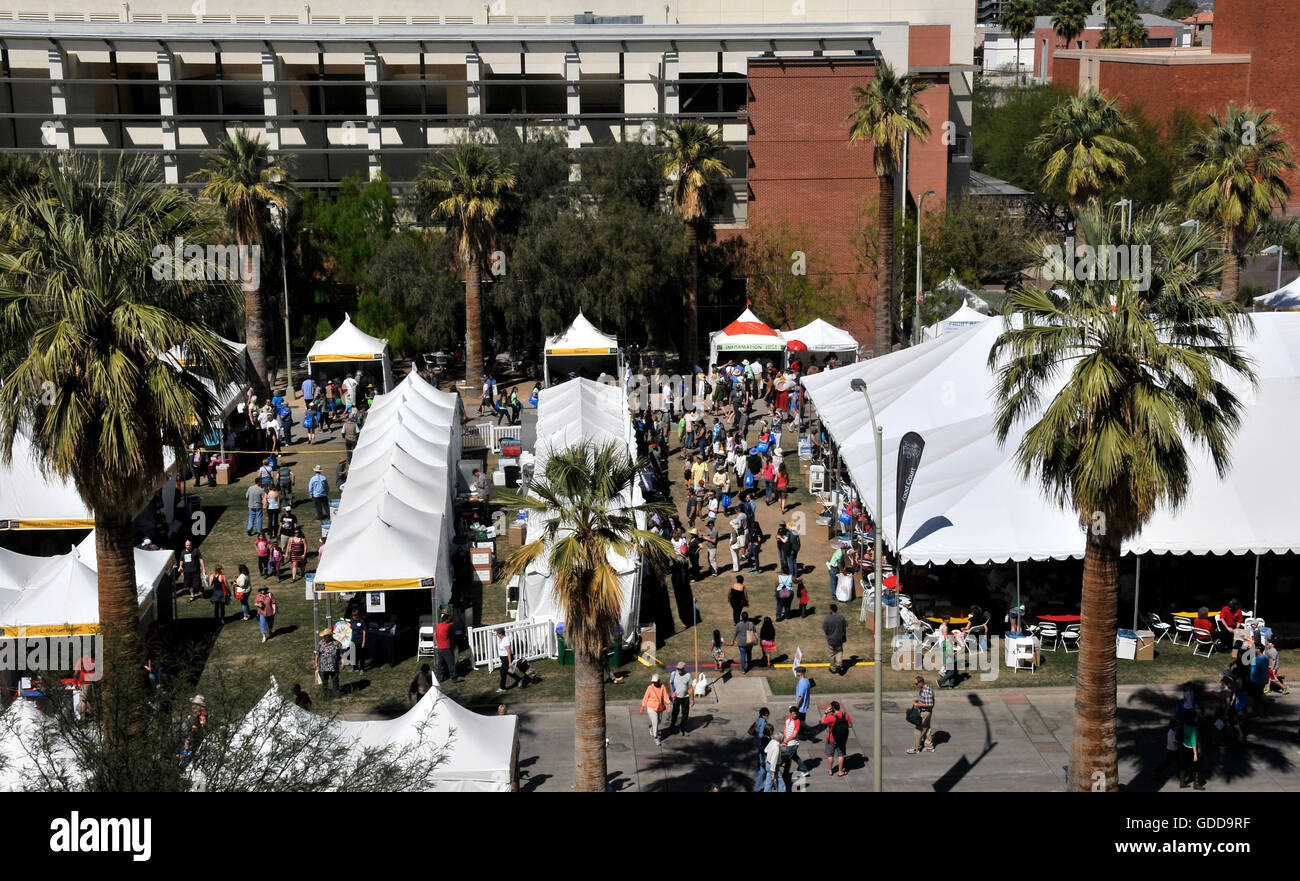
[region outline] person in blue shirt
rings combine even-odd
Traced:
[[[310,403],[315,395],[316,386],[312,378],[309,376],[301,383],[301,389],[304,403]]]
[[[328,497],[329,493],[328,481],[320,465],[316,465],[313,470],[313,475],[309,482],[308,488],[309,494],[313,501],[318,520],[328,519],[329,515]]]
[[[797,680],[795,695],[795,707],[801,726],[806,720],[806,715],[810,708],[810,693],[812,685],[806,674],[806,668],[800,666],[795,669]]]

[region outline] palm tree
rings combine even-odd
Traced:
[[[895,336],[894,237],[895,212],[894,179],[900,167],[904,153],[904,134],[923,140],[931,130],[925,119],[927,109],[915,99],[929,84],[914,78],[911,74],[898,74],[891,65],[882,62],[868,87],[854,86],[853,93],[857,106],[848,117],[850,145],[866,139],[872,143],[874,170],[878,180],[878,226],[880,233],[873,354],[880,355],[890,352]]]
[[[103,180],[102,168],[74,154],[36,176],[38,185],[0,197],[0,224],[15,223],[19,233],[0,244],[0,456],[10,462],[17,433],[26,434],[44,471],[72,482],[94,515],[98,577],[100,625],[106,642],[101,719],[109,740],[123,734],[144,703],[130,700],[139,687],[140,653],[132,523],[165,478],[165,447],[182,450],[197,430],[200,437],[217,418],[215,399],[199,375],[178,369],[158,356],[178,345],[203,366],[217,388],[233,377],[233,356],[211,325],[237,303],[233,284],[173,279],[169,261],[158,261],[157,245],[206,245],[220,233],[220,218],[178,190],[160,187],[156,163],[143,158],[121,160],[111,179]]]
[[[240,129],[218,142],[215,150],[204,155],[206,166],[190,177],[203,183],[200,195],[215,202],[224,213],[230,233],[242,250],[245,340],[249,357],[259,380],[269,382],[267,375],[264,312],[259,271],[254,271],[253,262],[259,260],[268,223],[269,205],[286,211],[292,197],[289,157],[273,153],[266,141],[250,135],[246,129]]]
[[[1104,48],[1137,48],[1144,45],[1148,37],[1148,32],[1140,17],[1134,0],[1108,0],[1105,11],[1105,27],[1098,44]]]
[[[1029,144],[1029,152],[1042,166],[1041,178],[1044,187],[1063,184],[1072,212],[1077,216],[1084,208],[1097,209],[1102,192],[1127,180],[1129,164],[1140,165],[1145,161],[1137,148],[1122,138],[1132,132],[1132,127],[1115,100],[1108,99],[1095,89],[1090,88],[1081,95],[1066,97],[1054,107],[1042,124],[1042,130]]]
[[[1062,0],[1057,6],[1052,18],[1053,29],[1061,40],[1061,47],[1066,48],[1083,33],[1086,27],[1088,8],[1082,0]]]
[[[1033,33],[1036,21],[1035,7],[1032,0],[1012,0],[1005,8],[1002,14],[1000,24],[1013,38],[1016,42],[1016,69],[1018,81],[1022,79],[1020,61],[1020,44],[1023,39]]]
[[[578,791],[601,792],[606,791],[604,656],[619,621],[623,598],[619,577],[609,558],[666,560],[673,551],[667,540],[636,525],[638,515],[655,512],[670,514],[672,506],[661,503],[632,504],[632,488],[646,462],[634,462],[629,455],[612,444],[601,446],[586,442],[551,454],[529,484],[528,495],[519,499],[519,508],[536,515],[530,526],[530,542],[513,551],[507,565],[507,578],[522,574],[537,563],[549,570],[564,617],[566,642],[575,649],[575,771]],[[533,524],[539,524],[540,536],[532,538]]]
[[[456,146],[422,169],[415,185],[417,199],[429,209],[434,220],[447,223],[456,236],[456,253],[464,273],[466,294],[466,381],[472,390],[482,384],[485,351],[482,324],[482,295],[481,270],[491,248],[496,232],[496,221],[517,183],[516,171],[503,163],[498,155],[487,146],[472,142]]]
[[[1175,182],[1176,190],[1186,202],[1193,215],[1215,226],[1221,233],[1224,252],[1224,268],[1221,289],[1224,300],[1235,301],[1239,290],[1240,259],[1257,229],[1272,215],[1275,206],[1284,207],[1291,193],[1283,176],[1296,169],[1284,131],[1273,119],[1273,110],[1256,111],[1253,107],[1240,108],[1230,102],[1223,116],[1212,112],[1208,114],[1209,126],[1194,135],[1184,154],[1184,170]]]
[[[685,239],[686,325],[682,355],[687,369],[693,369],[697,360],[698,330],[698,276],[700,232],[707,228],[711,212],[710,196],[713,186],[718,180],[732,173],[720,157],[725,150],[720,129],[685,119],[665,131],[666,149],[661,158],[663,174],[672,184],[672,198],[674,207],[683,222]]]
[[[998,372],[996,432],[1002,444],[1022,424],[1029,423],[1015,454],[1024,479],[1033,478],[1061,507],[1077,512],[1086,533],[1081,599],[1081,635],[1068,789],[1087,792],[1103,780],[1107,791],[1117,787],[1115,637],[1118,614],[1118,569],[1122,543],[1139,531],[1159,505],[1177,509],[1189,489],[1189,443],[1207,448],[1220,476],[1228,473],[1231,442],[1242,415],[1236,380],[1255,381],[1247,359],[1235,344],[1235,333],[1249,328],[1248,316],[1234,304],[1210,300],[1203,295],[1204,274],[1193,273],[1191,255],[1213,241],[1209,231],[1192,235],[1177,227],[1179,216],[1167,208],[1145,214],[1129,231],[1131,243],[1152,246],[1151,286],[1144,292],[1135,279],[1075,280],[1069,272],[1060,284],[1070,296],[1058,297],[1029,285],[1019,286],[1008,298],[1005,329],[990,352],[989,365]],[[1078,219],[1078,240],[1095,246],[1122,240],[1122,231],[1089,210]]]

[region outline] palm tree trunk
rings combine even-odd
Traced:
[[[99,618],[103,644],[100,670],[98,710],[100,714],[105,741],[109,749],[136,728],[144,708],[141,685],[143,660],[139,635],[139,613],[131,515],[110,511],[96,511],[95,524]],[[170,597],[157,596],[154,603],[170,601]]]
[[[603,792],[607,790],[607,781],[604,659],[601,655],[578,650],[575,660],[575,772],[576,790],[583,792]]]
[[[685,280],[686,294],[685,313],[686,324],[682,352],[683,370],[693,370],[697,360],[698,320],[698,278],[699,244],[698,231],[694,223],[688,221],[684,223],[685,233]]]
[[[879,239],[876,294],[874,316],[873,353],[877,357],[888,353],[891,349],[894,307],[893,265],[894,261],[894,183],[892,175],[881,175],[878,179],[879,190],[878,209],[878,231]]]
[[[482,336],[481,295],[481,282],[480,267],[476,258],[472,258],[466,262],[465,272],[466,276],[466,327],[467,333],[466,356],[466,381],[470,388],[471,394],[476,394],[483,381],[483,366],[484,348]]]
[[[1118,586],[1120,547],[1112,532],[1094,534],[1089,530],[1083,569],[1081,620],[1075,705],[1075,723],[1070,755],[1068,790],[1073,791],[1113,791],[1117,789],[1116,689],[1117,677],[1115,638],[1117,627]]]
[[[255,251],[251,243],[240,243],[244,264],[242,268],[245,318],[245,339],[248,354],[254,369],[258,384],[269,381],[266,370],[263,303],[261,295],[260,272],[256,272],[253,263]]]
[[[1225,235],[1224,244],[1224,265],[1221,289],[1222,300],[1226,302],[1236,302],[1239,293],[1240,277],[1240,262],[1239,257],[1234,247],[1231,235]]]

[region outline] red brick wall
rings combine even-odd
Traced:
[[[1154,65],[1104,61],[1099,67],[1099,88],[1106,94],[1119,97],[1124,105],[1140,104],[1144,117],[1165,121],[1178,107],[1186,108],[1202,114],[1210,110],[1222,109],[1230,99],[1242,102],[1248,92],[1251,69],[1249,65],[1238,64]]]
[[[1042,61],[1043,40],[1047,40],[1047,52],[1048,56],[1047,75],[1052,78],[1056,78],[1054,53],[1061,48],[1061,39],[1051,27],[1036,29],[1034,33],[1034,75],[1038,75]],[[1085,49],[1098,49],[1103,29],[1088,29],[1071,41],[1068,49],[1078,49],[1078,43],[1082,40]],[[1148,28],[1148,38],[1153,39],[1164,39],[1172,41],[1176,39],[1175,29],[1171,27]],[[1217,18],[1213,41],[1217,44],[1219,37]]]
[[[806,228],[809,238],[804,248],[814,269],[820,266],[828,274],[827,283],[849,293],[850,304],[841,317],[844,325],[861,342],[869,345],[873,334],[874,275],[859,271],[853,239],[865,209],[876,204],[878,191],[870,143],[848,144],[847,116],[855,107],[851,87],[868,85],[875,71],[875,61],[867,58],[795,59],[779,60],[751,58],[748,70],[750,91],[749,182],[751,192],[748,226],[752,229],[768,224],[786,224],[792,229]],[[947,188],[947,147],[940,143],[941,125],[947,118],[947,86],[933,87],[923,94],[935,132],[930,142],[916,150],[912,185],[914,193],[932,189],[942,196]],[[946,60],[946,26],[943,41]]]
[[[1053,58],[1054,72],[1052,78],[1054,82],[1062,84],[1073,93],[1078,89],[1080,60],[1072,58]]]

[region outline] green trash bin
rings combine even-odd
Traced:
[[[623,634],[622,629],[620,626],[614,635],[613,646],[609,652],[610,662],[612,667],[618,667],[622,665],[623,661]]]
[[[568,648],[564,638],[564,625],[561,623],[556,625],[557,645],[558,662],[560,666],[572,666],[574,663],[574,655],[572,650]]]

